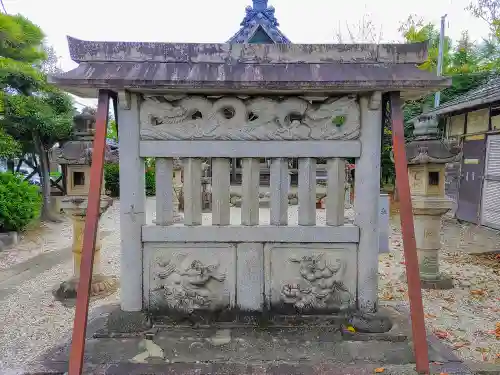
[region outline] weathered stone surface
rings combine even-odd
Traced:
[[[105,329],[107,333],[135,333],[147,331],[151,327],[151,323],[145,314],[141,312],[127,312],[122,310],[118,308],[111,312],[107,318]]]
[[[234,63],[240,61],[251,63],[286,64],[295,62],[304,63],[357,62],[397,62],[411,64],[423,63],[426,59],[428,46],[425,42],[409,44],[289,44],[285,45],[263,44],[229,44],[207,43],[167,43],[84,41],[68,36],[69,49],[72,60],[79,62],[86,61],[140,61],[208,63]]]
[[[234,245],[226,244],[147,244],[144,252],[148,254],[145,260],[145,283],[146,302],[150,311],[160,311],[175,310],[189,314],[196,310],[214,310],[230,308],[235,306],[236,292],[236,249]]]
[[[449,80],[418,69],[416,65],[426,60],[427,52],[426,43],[377,45],[373,44],[340,45],[324,44],[217,44],[173,43],[109,42],[83,41],[68,37],[71,58],[80,64],[75,70],[51,77],[52,82],[75,94],[83,96],[96,96],[95,88],[105,88],[119,90],[131,88],[145,88],[163,91],[168,88],[185,92],[202,87],[206,90],[223,89],[241,93],[241,89],[259,89],[271,92],[284,92],[301,94],[305,91],[346,92],[386,91],[394,88],[409,96],[419,96],[426,92],[450,86]]]
[[[356,275],[356,246],[347,244],[265,244],[265,281],[267,302],[273,309],[290,312],[315,313],[327,311],[340,311],[355,307]]]
[[[149,96],[141,105],[140,113],[141,123],[141,139],[146,140],[237,140],[241,141],[312,140],[354,139],[359,136],[360,126],[360,112],[356,96],[331,97],[317,104],[300,98],[289,98],[281,100],[264,97],[251,97],[244,100],[234,97],[223,97],[216,100],[201,96],[188,96],[180,99],[176,97],[172,100]]]
[[[13,232],[0,233],[0,250],[6,249],[17,244],[18,242],[18,234],[19,233],[11,231]]]

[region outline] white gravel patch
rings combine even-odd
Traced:
[[[0,374],[13,374],[22,373],[22,367],[42,354],[48,349],[61,344],[70,337],[74,316],[74,308],[65,307],[52,296],[52,289],[72,276],[73,263],[71,261],[59,265],[18,286],[16,293],[12,294],[0,303],[0,315],[2,319],[0,326]],[[111,230],[111,234],[102,240],[101,265],[102,274],[119,276],[120,272],[119,203],[103,215],[101,225],[102,229]],[[98,306],[119,302],[119,292],[105,298],[92,301],[89,309],[89,313]]]

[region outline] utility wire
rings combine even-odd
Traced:
[[[0,0],[0,4],[2,8],[4,13],[7,14],[7,12],[5,6],[3,2],[3,0]]]

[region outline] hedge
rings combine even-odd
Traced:
[[[40,214],[42,205],[42,198],[40,190],[38,186],[32,185],[25,181],[23,176],[9,172],[0,172],[0,232],[17,231],[22,231],[34,220],[38,218]]]
[[[104,176],[105,180],[105,189],[108,195],[115,197],[119,197],[120,193],[120,189],[119,188],[120,184],[119,171],[119,164],[111,163],[105,165],[105,172]],[[154,196],[156,192],[155,174],[155,170],[154,166],[150,167],[147,167],[145,174],[145,178],[146,196]]]

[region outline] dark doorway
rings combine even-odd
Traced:
[[[486,138],[483,134],[479,136],[474,136],[464,140],[463,145],[463,156],[461,170],[458,201],[458,207],[456,215],[457,218],[471,223],[479,224],[481,199],[481,194],[484,172],[484,163],[486,142]]]

